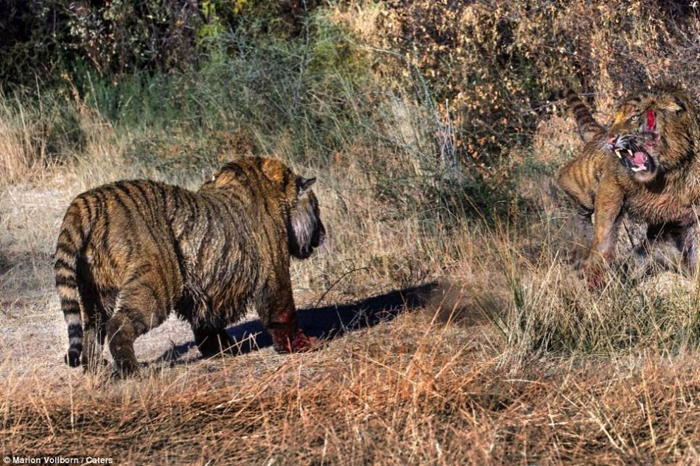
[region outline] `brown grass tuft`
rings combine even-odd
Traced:
[[[501,289],[499,292],[494,283],[478,283],[474,281],[462,284],[446,281],[442,281],[433,293],[425,308],[426,313],[442,324],[455,324],[466,327],[487,323],[495,319],[502,319],[508,302],[507,290]]]

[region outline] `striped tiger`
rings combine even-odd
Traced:
[[[256,309],[278,352],[307,350],[313,343],[298,327],[289,270],[291,256],[305,260],[324,242],[325,234],[317,199],[311,188],[315,181],[297,175],[276,158],[251,157],[228,163],[196,192],[176,186],[148,180],[121,181],[101,186],[80,194],[70,203],[61,226],[55,256],[55,278],[69,339],[66,361],[72,367],[82,365],[91,370],[100,362],[105,337],[120,374],[127,375],[139,369],[133,345],[136,338],[162,323],[172,311],[190,323],[198,349],[206,357],[221,353],[234,344],[224,328],[239,319],[251,308]]]
[[[554,94],[556,99],[565,100],[574,117],[579,135],[585,144],[577,157],[566,164],[559,173],[556,185],[577,201],[579,215],[586,231],[591,222],[591,217],[594,211],[595,195],[603,165],[607,162],[609,155],[602,144],[607,128],[597,122],[587,107],[575,91],[569,88]]]
[[[697,152],[700,145],[700,116],[694,98],[687,92],[675,86],[663,84],[635,93],[618,103],[609,128],[598,125],[585,108],[574,111],[578,126],[591,129],[583,131],[592,135],[579,156],[564,166],[558,177],[558,184],[579,206],[582,211],[595,214],[595,222],[590,252],[586,266],[589,282],[598,283],[604,266],[614,260],[616,240],[619,224],[624,213],[647,225],[647,240],[650,244],[663,236],[673,238],[681,251],[686,269],[695,274],[698,266],[698,216],[700,212],[700,159]]]

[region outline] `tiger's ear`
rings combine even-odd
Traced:
[[[670,97],[663,102],[663,108],[668,111],[676,113],[682,112],[686,110],[686,106],[680,98],[676,96],[668,96]]]
[[[297,186],[299,195],[303,194],[305,192],[316,182],[316,178],[308,178],[299,177],[297,180]]]
[[[679,112],[683,112],[686,110],[686,106],[684,102],[679,98],[678,97],[674,97],[675,110],[673,111]]]

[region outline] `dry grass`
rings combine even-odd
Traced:
[[[670,271],[629,287],[613,280],[603,293],[591,293],[582,285],[571,267],[555,255],[564,244],[544,221],[530,224],[531,243],[515,233],[465,226],[449,236],[428,237],[411,219],[392,223],[369,214],[374,201],[358,194],[345,206],[328,184],[343,192],[359,182],[351,168],[319,185],[332,234],[330,244],[309,261],[294,263],[294,284],[304,326],[313,333],[335,335],[316,353],[280,357],[260,338],[260,349],[230,359],[199,361],[186,325],[170,322],[140,339],[139,358],[149,364],[139,379],[112,381],[108,372],[90,376],[64,366],[59,360],[65,345],[65,331],[52,287],[49,256],[41,254],[32,268],[11,254],[12,267],[3,274],[5,296],[21,301],[3,304],[3,354],[0,411],[0,451],[19,455],[106,456],[123,465],[162,462],[202,464],[240,462],[260,464],[450,464],[558,463],[588,464],[693,463],[700,461],[700,366],[697,362],[696,306],[679,276]],[[343,304],[437,277],[448,272],[453,284],[440,287],[422,301],[391,310],[401,299],[355,306],[342,317]],[[15,249],[46,250],[61,211],[44,205],[45,223],[35,225],[35,239],[23,244],[26,232],[11,228]],[[9,226],[35,217],[29,191],[4,218]],[[410,269],[428,256],[419,276]],[[187,353],[173,357],[165,354],[184,346]],[[667,288],[650,286],[665,278]]]
[[[432,464],[577,463],[601,464],[698,463],[700,372],[693,354],[664,357],[651,353],[608,360],[563,360],[551,357],[536,358],[516,367],[504,365],[491,347],[487,328],[474,328],[467,332],[431,327],[425,319],[406,314],[390,324],[333,342],[319,353],[286,357],[258,356],[258,361],[235,360],[218,363],[196,363],[116,384],[85,376],[65,375],[59,388],[40,380],[7,379],[3,384],[3,451],[26,455],[44,452],[65,456],[107,456],[121,463],[164,462],[187,463],[230,462],[298,464]],[[23,387],[29,382],[36,388],[29,393]]]
[[[42,168],[37,166],[41,161],[46,159],[45,149],[41,143],[42,139],[36,139],[36,128],[33,121],[27,121],[25,115],[20,110],[19,114],[15,114],[4,104],[1,109],[0,128],[0,178],[4,183],[21,181],[27,179],[36,168]]]
[[[280,129],[271,124],[223,130],[203,136],[185,124],[164,131],[110,121],[75,97],[65,109],[79,138],[69,138],[56,111],[6,103],[0,121],[0,186],[0,413],[0,453],[21,456],[106,456],[118,464],[171,463],[186,464],[700,464],[700,320],[697,284],[677,272],[675,251],[642,259],[634,252],[636,228],[620,246],[620,260],[602,291],[588,290],[568,255],[576,238],[566,221],[569,211],[549,188],[551,174],[580,146],[570,117],[537,114],[532,107],[518,114],[530,129],[524,144],[511,143],[505,164],[455,163],[455,150],[480,135],[454,132],[447,113],[410,94],[393,91],[400,79],[384,75],[391,65],[384,50],[369,58],[369,49],[384,47],[381,30],[407,18],[399,12],[351,2],[357,10],[328,16],[351,27],[364,42],[358,61],[381,61],[376,78],[383,84],[364,95],[351,89],[329,96],[314,89],[297,126]],[[293,284],[301,323],[310,334],[327,338],[319,352],[276,356],[254,315],[228,329],[242,343],[239,357],[200,360],[187,325],[173,319],[139,339],[135,349],[144,366],[140,378],[111,380],[109,366],[100,374],[84,374],[61,363],[67,339],[52,281],[51,255],[62,213],[71,197],[87,188],[115,179],[146,176],[196,187],[221,157],[250,152],[278,155],[302,173],[319,177],[315,187],[329,233],[328,243],[309,260],[292,264]],[[485,25],[475,36],[481,42],[495,15],[505,16],[523,48],[532,25],[546,10],[490,10],[478,2],[462,11],[472,25]],[[600,5],[586,34],[623,49],[645,34],[644,23],[633,22],[618,43],[600,23],[605,16],[631,18]],[[608,59],[589,50],[580,67],[597,70],[590,83],[603,116],[611,104]],[[467,64],[478,64],[469,47],[478,45],[459,35]],[[683,61],[676,43],[666,43],[675,68]],[[489,105],[507,105],[523,93],[491,99]],[[652,26],[669,35],[673,25],[654,19]],[[574,1],[572,15],[584,16],[584,2]],[[424,18],[419,1],[405,13]],[[576,26],[558,16],[559,27],[570,32]],[[211,147],[224,150],[209,157],[200,155]],[[649,8],[650,2],[628,2],[633,6]],[[427,40],[417,53],[431,49]],[[429,79],[420,86],[438,86]]]

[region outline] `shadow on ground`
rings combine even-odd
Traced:
[[[390,321],[401,314],[424,306],[432,291],[438,286],[435,282],[424,285],[393,291],[352,303],[297,310],[299,325],[307,335],[321,339],[330,340],[340,337],[347,333]],[[266,332],[259,319],[231,327],[227,331],[237,344],[233,350],[234,354],[244,354],[271,346],[272,342],[270,335]],[[158,357],[155,363],[164,362],[174,363],[183,355],[196,345],[191,341],[174,347]]]

